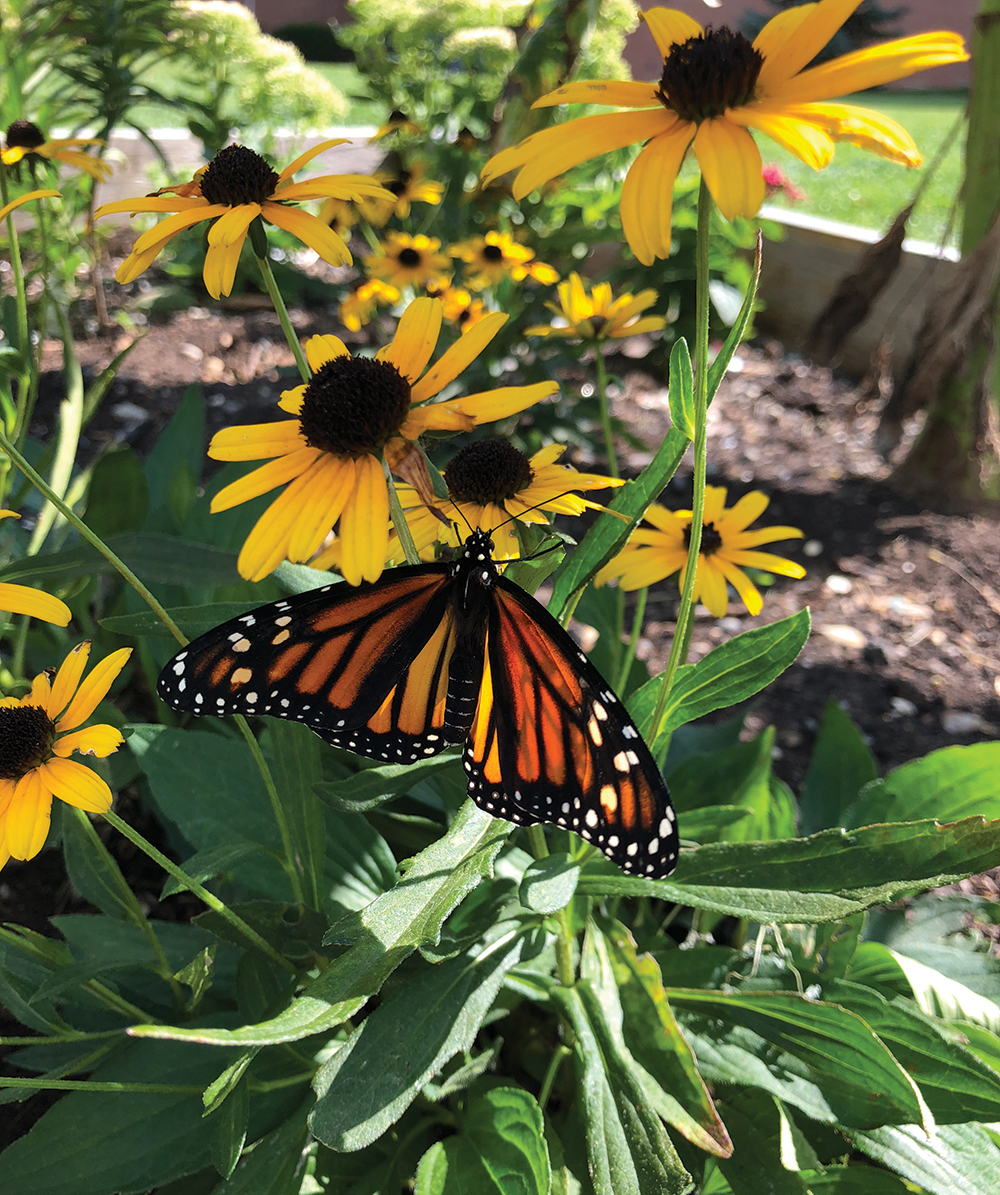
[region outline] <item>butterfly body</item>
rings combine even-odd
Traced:
[[[196,714],[268,714],[305,723],[330,744],[385,762],[410,763],[461,743],[470,796],[487,812],[525,826],[546,821],[577,832],[629,872],[657,879],[671,872],[677,857],[676,823],[665,784],[643,740],[611,688],[554,618],[536,600],[498,573],[488,532],[474,531],[455,562],[400,567],[362,586],[333,585],[267,605],[209,631],[174,657],[162,671],[157,692],[172,708]]]

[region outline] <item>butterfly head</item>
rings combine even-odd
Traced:
[[[465,559],[474,563],[484,563],[493,559],[494,543],[490,532],[483,529],[474,529],[465,541],[464,548],[464,555]]]

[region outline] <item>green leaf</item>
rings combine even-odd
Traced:
[[[579,876],[579,865],[567,853],[549,855],[530,864],[523,876],[519,892],[520,903],[525,907],[546,915],[554,913],[566,906],[573,897]]]
[[[650,1106],[648,1093],[607,1023],[601,1004],[587,980],[581,980],[572,988],[553,987],[550,996],[573,1029],[577,1095],[586,1133],[588,1157],[595,1195],[681,1195],[690,1181],[656,1112]]]
[[[512,826],[488,816],[467,800],[446,835],[416,856],[397,885],[360,911],[349,915],[336,926],[338,938],[350,940],[352,946],[329,965],[284,1012],[264,1023],[235,1030],[206,1030],[164,1025],[137,1026],[133,1031],[136,1035],[205,1041],[220,1045],[276,1044],[294,1041],[339,1024],[358,1011],[411,952],[419,946],[437,940],[445,919],[484,876],[491,873],[493,862]]]
[[[217,947],[213,944],[203,949],[189,964],[174,974],[174,978],[190,987],[192,994],[188,1006],[189,1012],[197,1007],[203,996],[211,988],[214,965],[214,959]]]
[[[670,354],[668,380],[670,413],[673,426],[679,430],[690,440],[694,440],[695,430],[695,416],[694,383],[691,360],[687,342],[683,337],[679,337],[674,343]]]
[[[401,794],[410,792],[420,782],[445,770],[460,772],[461,766],[458,756],[450,754],[417,761],[410,765],[388,764],[362,770],[342,780],[320,782],[315,787],[316,794],[335,809],[350,813],[360,813],[375,808]]]
[[[754,1089],[745,1089],[726,1093],[719,1106],[733,1141],[734,1151],[731,1157],[719,1159],[716,1164],[728,1182],[734,1195],[812,1195],[810,1188],[797,1171],[803,1168],[793,1146],[802,1140],[793,1123],[771,1096]],[[819,1165],[809,1149],[809,1162]]]
[[[784,671],[796,658],[808,638],[810,623],[809,611],[804,609],[784,619],[740,634],[715,648],[695,664],[684,666],[678,673],[665,707],[659,731],[654,740],[646,734],[657,759],[666,748],[668,736],[679,726],[719,709],[735,705],[760,691]],[[661,678],[655,677],[628,700],[628,707],[640,727],[646,726],[653,714],[659,695]]]
[[[281,1125],[265,1137],[242,1159],[229,1177],[213,1189],[212,1195],[299,1195],[310,1153],[305,1149],[308,1139],[306,1117],[312,1102],[310,1098]]]
[[[249,1088],[245,1079],[238,1083],[232,1095],[223,1105],[215,1121],[210,1145],[213,1164],[223,1179],[228,1179],[237,1165],[246,1140],[250,1103]]]
[[[188,386],[176,411],[146,459],[144,466],[149,495],[149,512],[144,530],[155,532],[175,532],[181,529],[170,508],[171,488],[179,471],[184,471],[197,483],[202,473],[206,440],[204,403],[199,386]]]
[[[190,638],[195,638],[228,620],[238,617],[259,605],[247,602],[219,602],[208,604],[167,608],[167,612],[182,632]],[[100,625],[105,629],[121,635],[173,638],[172,634],[158,616],[148,609],[134,614],[108,616],[100,620]]]
[[[268,725],[266,742],[273,761],[272,772],[284,814],[290,842],[291,861],[299,875],[305,901],[316,910],[322,910],[324,897],[324,865],[326,842],[326,831],[322,806],[313,789],[322,777],[319,738],[307,727],[298,723],[271,719]]]
[[[145,518],[148,504],[148,495],[145,477],[137,456],[129,445],[118,445],[100,457],[95,466],[90,481],[84,518],[87,526],[104,540],[120,534],[139,531]]]
[[[762,257],[762,235],[758,232],[753,269],[753,275],[737,320],[733,325],[722,347],[708,370],[708,395],[711,402],[745,333],[753,313],[760,277]]]
[[[252,1047],[240,1052],[236,1061],[226,1068],[205,1090],[202,1096],[204,1111],[203,1115],[208,1116],[215,1112],[239,1087],[248,1068],[262,1047]]]
[[[379,896],[393,888],[398,878],[396,861],[385,840],[364,815],[356,813],[340,813],[331,809],[324,809],[324,818],[327,849],[324,908],[335,926],[346,913],[362,909]],[[336,939],[332,932],[327,937],[327,943]]]
[[[855,1148],[931,1195],[996,1195],[996,1176],[1000,1173],[1000,1149],[984,1127],[974,1124],[941,1126],[936,1133],[928,1137],[916,1126],[885,1127],[864,1132],[847,1132]]]
[[[926,1014],[947,1021],[971,1021],[1000,1034],[1000,1007],[992,1000],[982,996],[965,985],[906,955],[892,950],[880,943],[863,943],[860,949],[866,952],[876,949],[883,951],[894,967],[904,979],[920,1009]],[[851,967],[851,978],[859,977],[862,982],[870,982],[864,970],[858,975],[858,969]]]
[[[636,480],[628,482],[616,492],[608,508],[626,517],[626,522],[612,514],[601,514],[574,551],[566,555],[554,578],[552,596],[547,606],[558,618],[567,609],[572,610],[579,595],[589,581],[623,546],[647,507],[657,498],[675,472],[689,444],[687,437],[679,429],[671,428],[653,459]]]
[[[938,1124],[1000,1120],[1000,1076],[959,1044],[946,1038],[932,1020],[901,1003],[891,1003],[865,985],[834,979],[823,985],[823,999],[836,1003],[861,1017],[887,1046],[897,1060],[919,1085],[921,1092]]]
[[[465,1110],[459,1134],[437,1143],[423,1156],[418,1167],[414,1195],[466,1195],[469,1191],[482,1195],[549,1195],[552,1178],[541,1110],[533,1097],[521,1088],[497,1087],[485,1093],[473,1096]]]
[[[1000,851],[1000,822],[983,823],[980,817],[942,826],[933,821],[870,826],[852,831],[833,829],[806,838],[757,843],[709,844],[681,853],[675,873],[668,881],[626,877],[602,859],[590,859],[580,875],[578,895],[653,896],[685,906],[707,909],[762,922],[832,922],[913,891],[946,885],[993,867]]]
[[[504,922],[488,948],[467,952],[437,966],[419,971],[380,1005],[317,1074],[313,1083],[319,1099],[310,1117],[310,1128],[320,1141],[339,1151],[359,1150],[372,1143],[394,1124],[417,1096],[420,1090],[455,1054],[470,1049],[509,969],[519,961],[525,943],[514,924]]]
[[[823,829],[841,824],[846,810],[853,803],[864,786],[878,777],[874,756],[864,741],[858,728],[836,701],[826,705],[800,797],[803,834],[810,834]]]
[[[977,814],[989,819],[1000,818],[1000,742],[988,742],[967,746],[954,746],[943,748],[895,769],[884,780],[874,781],[863,789],[856,801],[846,812],[845,821],[848,826],[883,821],[910,821],[933,816],[942,822],[954,821]]]
[[[145,532],[114,535],[104,542],[146,583],[217,587],[237,583],[236,555],[204,544],[189,542],[167,534]],[[116,573],[115,567],[89,543],[64,550],[20,558],[0,568],[0,581],[23,583],[30,580],[45,580],[52,584],[77,577]]]
[[[63,848],[68,876],[74,888],[88,901],[107,915],[142,925],[147,918],[116,863],[90,823],[87,814],[77,809],[65,808],[62,819]]]
[[[717,993],[667,988],[666,993],[672,1004],[745,1028],[797,1060],[805,1067],[803,1077],[818,1085],[842,1122],[857,1128],[871,1128],[886,1124],[922,1124],[929,1130],[933,1124],[918,1089],[888,1049],[861,1017],[836,1005],[806,999],[793,992],[755,993]]]
[[[201,883],[232,871],[251,857],[259,854],[265,849],[259,844],[243,840],[234,840],[199,852],[185,860],[182,865],[186,874],[196,882]],[[168,876],[161,893],[161,900],[187,889],[172,877]]]

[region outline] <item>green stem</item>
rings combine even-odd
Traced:
[[[669,694],[679,667],[686,662],[694,617],[694,592],[703,527],[707,461],[708,353],[709,315],[709,247],[712,200],[703,177],[699,190],[696,253],[696,306],[694,412],[695,427],[694,446],[692,514],[689,535],[689,546],[683,586],[673,642],[666,669],[663,674],[656,708],[647,728],[646,737],[649,742],[655,742]]]
[[[602,426],[604,436],[608,469],[609,474],[617,479],[620,475],[613,440],[611,418],[607,393],[608,378],[599,340],[595,345],[595,357],[598,387],[598,393]]]
[[[301,874],[295,863],[295,856],[287,823],[274,779],[261,749],[245,717],[237,714],[234,719],[250,750],[262,779],[272,806],[272,810],[278,827],[282,843],[283,857],[282,864],[292,886],[294,900],[298,903],[304,904],[305,900]]]
[[[309,383],[312,373],[290,320],[286,306],[275,280],[267,255],[262,256],[254,252],[267,290],[272,302],[288,344],[292,352],[303,381]]]
[[[123,1036],[124,1029],[116,1029],[96,1032],[83,1032],[72,1030],[62,1035],[40,1035],[15,1037],[0,1037],[0,1047],[10,1047],[52,1045],[61,1045],[72,1043],[99,1040]]]
[[[573,936],[570,924],[568,907],[564,907],[554,915],[558,926],[556,941],[556,952],[557,974],[562,986],[571,987],[576,980],[572,961],[572,946]],[[539,824],[525,828],[530,851],[536,860],[543,859],[550,854],[543,830]]]
[[[27,438],[39,391],[49,295],[49,248],[46,200],[39,200],[37,204],[37,223],[41,263],[40,274],[43,283],[36,310],[35,323],[38,334],[37,353],[31,354],[30,363],[29,389],[23,409],[20,413],[20,426],[14,432],[15,443],[22,447]],[[29,156],[29,168],[31,173],[33,189],[42,189],[39,183],[34,156]]]
[[[88,542],[104,556],[156,614],[178,642],[184,647],[189,640],[180,630],[160,603],[132,571],[75,513],[51,488],[13,445],[8,437],[0,431],[0,449],[6,452],[25,476],[80,534]]]
[[[16,402],[17,424],[20,424],[30,387],[28,362],[31,354],[26,293],[18,237],[14,222],[15,212],[11,211],[7,217],[7,226],[10,245],[10,255],[15,304],[15,322],[18,340],[18,348],[25,366],[17,378],[18,386],[18,396]],[[0,205],[6,206],[9,201],[6,167],[0,165]]]
[[[636,654],[637,644],[641,633],[648,596],[648,587],[642,587],[638,592],[629,643],[618,674],[615,690],[619,693],[624,693]]]
[[[145,853],[184,888],[200,898],[206,905],[221,916],[245,938],[285,970],[295,973],[295,967],[278,952],[248,924],[213,894],[194,880],[112,811],[108,810],[101,815],[124,836]]]
[[[393,476],[387,462],[383,461],[383,468],[385,473],[391,518],[408,564],[420,564],[420,558],[396,491]]]
[[[202,1095],[205,1086],[106,1082],[79,1080],[59,1080],[39,1078],[0,1077],[0,1088],[11,1088],[27,1090],[86,1091],[99,1092]]]
[[[538,1096],[539,1107],[544,1111],[559,1069],[564,1059],[573,1052],[564,1044],[560,1044],[553,1053]]]

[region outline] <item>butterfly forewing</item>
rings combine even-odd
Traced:
[[[497,577],[487,636],[487,665],[465,760],[472,796],[485,810],[524,824],[546,821],[574,831],[603,851],[626,871],[658,879],[671,872],[677,860],[678,842],[675,817],[664,782],[640,735],[614,692],[558,623],[522,590]],[[511,816],[510,806],[522,816]]]

